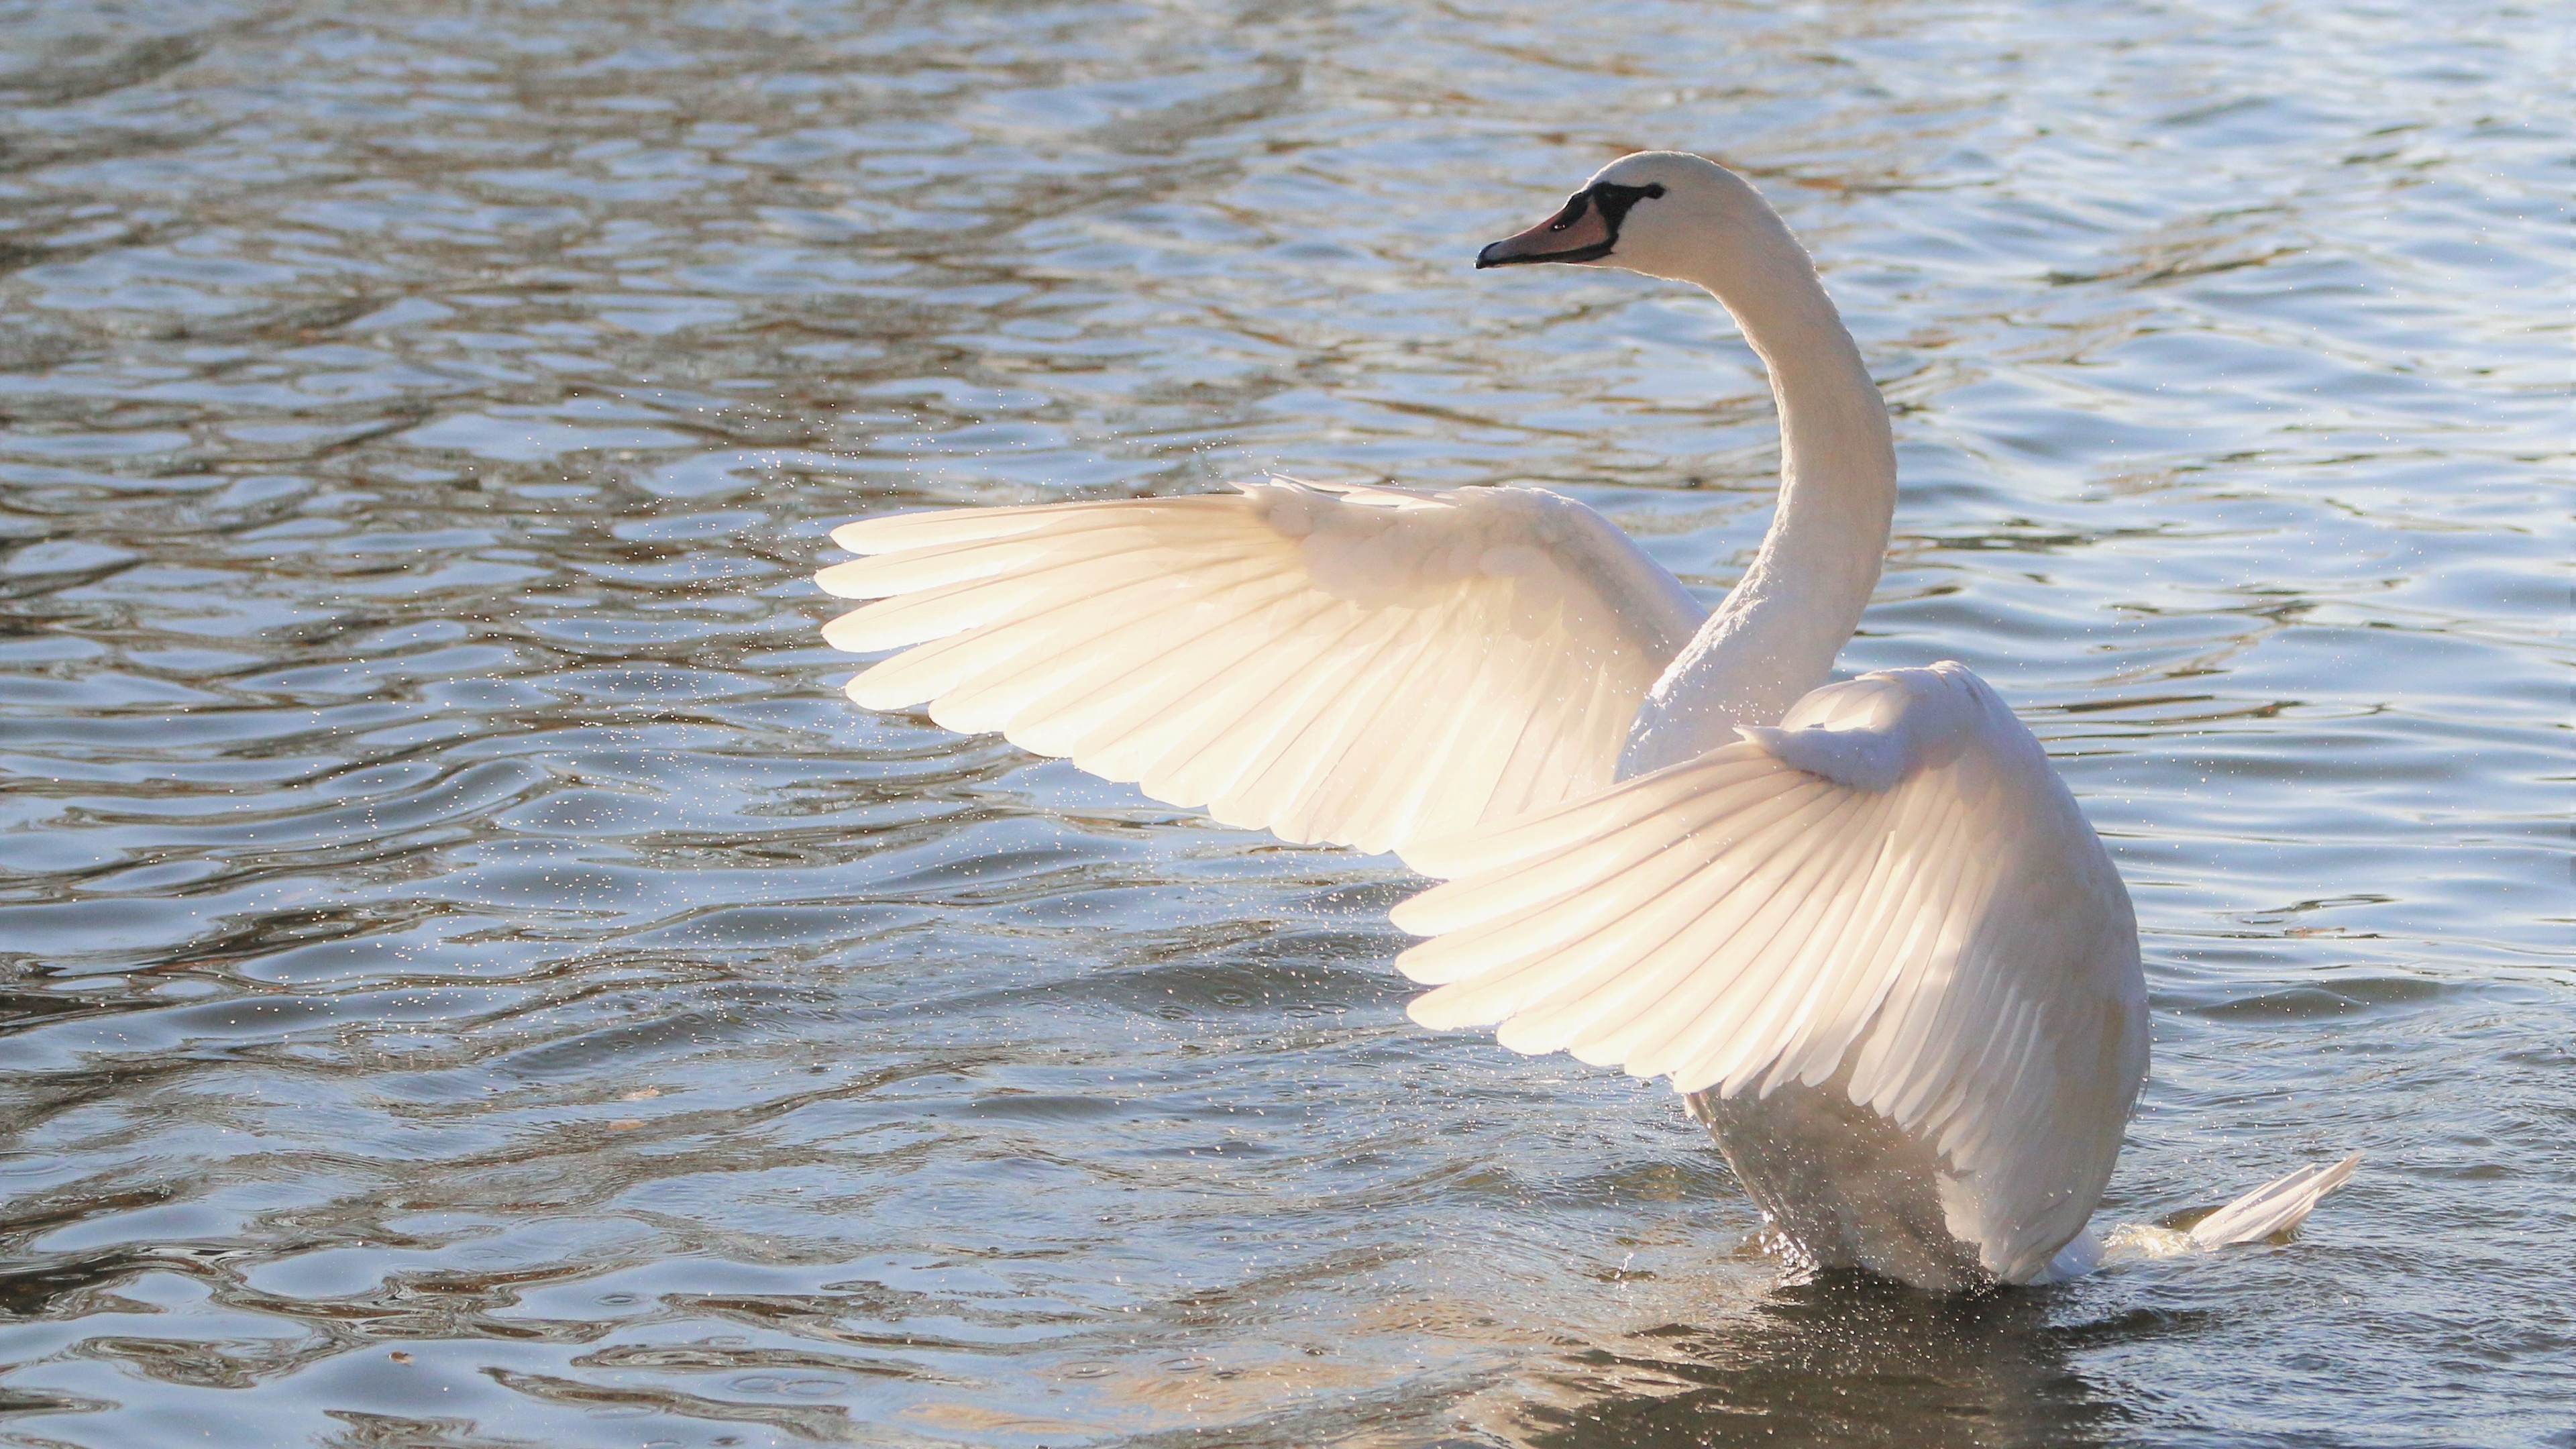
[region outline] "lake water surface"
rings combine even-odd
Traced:
[[[2568,20],[2539,4],[2027,4],[423,3],[23,0],[0,9],[0,812],[0,1443],[25,1446],[1264,1445],[2576,1445],[2576,924],[2569,868]],[[1439,486],[1534,480],[1594,502],[1713,601],[1761,535],[1777,454],[1759,370],[1712,303],[1624,274],[1469,271],[1478,244],[1531,221],[1610,156],[1695,148],[1752,174],[1809,241],[1896,409],[1905,486],[1888,573],[1847,669],[1965,659],[2025,712],[2105,834],[2137,898],[2155,1004],[2156,1065],[2101,1223],[2151,1221],[2353,1149],[2369,1161],[2293,1242],[1955,1303],[1853,1282],[1782,1284],[1721,1161],[1665,1088],[1408,1024],[1386,908],[1421,884],[1393,862],[1227,831],[1002,745],[848,707],[810,577],[834,523],[881,509],[1205,489],[1268,469]]]

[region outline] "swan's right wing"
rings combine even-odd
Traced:
[[[1530,487],[1474,488],[1436,494],[1282,480],[1241,486],[1239,493],[920,513],[859,521],[834,531],[836,542],[867,557],[821,570],[817,581],[836,596],[878,600],[830,623],[825,639],[855,653],[910,646],[850,682],[851,698],[876,709],[928,702],[931,719],[959,732],[993,732],[1171,803],[1207,807],[1219,821],[1380,852],[1606,788],[1639,702],[1701,619],[1687,591],[1620,531],[1580,502]]]
[[[2010,1281],[2028,1277],[2082,1227],[2107,1179],[2146,1060],[2145,1012],[2133,917],[2117,872],[2035,740],[1994,693],[1960,665],[1870,675],[1811,693],[1778,728],[1501,829],[1417,847],[1408,860],[1448,882],[1396,908],[1395,923],[1430,940],[1398,959],[1414,980],[1441,984],[1411,1008],[1426,1026],[1500,1025],[1500,1042],[1522,1052],[1558,1051],[1725,1096],[1831,1082],[1943,1154],[1953,1175],[1942,1191],[1952,1234],[1979,1245],[1987,1268]]]

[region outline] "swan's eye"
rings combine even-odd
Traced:
[[[1666,194],[1666,187],[1660,183],[1632,186],[1609,182],[1597,182],[1575,200],[1579,202],[1588,199],[1598,208],[1600,219],[1614,243],[1629,212],[1642,200],[1659,198]],[[1580,216],[1580,211],[1570,211],[1568,221]]]

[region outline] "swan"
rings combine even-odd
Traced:
[[[856,558],[818,572],[825,592],[868,602],[823,629],[838,650],[897,653],[854,677],[847,694],[872,710],[921,706],[948,730],[990,733],[1228,824],[1397,856],[1439,884],[1394,908],[1395,925],[1426,940],[1399,956],[1424,1027],[1496,1026],[1501,1045],[1671,1079],[1766,1219],[1768,1241],[1801,1268],[1861,1268],[1938,1292],[2065,1279],[2101,1263],[2106,1242],[2087,1234],[2149,1064],[2148,1013],[2134,915],[2117,869],[2035,738],[1987,684],[1955,661],[1828,680],[1878,581],[1898,488],[1888,412],[1808,254],[1753,186],[1693,154],[1652,151],[1607,165],[1545,222],[1482,249],[1476,267],[1600,264],[1703,287],[1728,311],[1769,370],[1783,443],[1776,513],[1750,569],[1712,614],[1609,520],[1573,499],[1525,485],[1428,491],[1271,478],[1216,495],[943,510],[862,519],[832,534]],[[2149,1256],[2285,1232],[2354,1168],[2349,1160],[2281,1177],[2183,1233],[2128,1232],[2127,1251]]]

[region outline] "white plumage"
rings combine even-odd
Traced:
[[[1811,1264],[1866,1267],[1936,1289],[2067,1277],[2101,1257],[2084,1228],[2108,1179],[2147,1060],[2146,1003],[2131,907],[2115,868],[2037,742],[1989,687],[1956,662],[1825,682],[1877,579],[1896,487],[1884,405],[1804,252],[1749,185],[1700,158],[1654,152],[1613,163],[1548,222],[1487,249],[1478,264],[1596,260],[1703,285],[1726,304],[1770,369],[1783,424],[1782,494],[1772,528],[1746,576],[1712,617],[1628,537],[1581,503],[1532,487],[1415,491],[1274,479],[1223,495],[936,512],[863,520],[833,534],[861,559],[821,571],[826,591],[872,602],[828,624],[826,639],[851,652],[901,651],[851,681],[849,696],[872,709],[922,704],[946,728],[990,733],[1239,826],[1384,852],[1446,882],[1396,908],[1396,924],[1429,940],[1398,959],[1408,976],[1436,987],[1412,1006],[1427,1027],[1496,1026],[1501,1044],[1672,1079],[1782,1237]],[[2212,1220],[2268,1234],[2293,1226],[2351,1167],[2284,1177]]]
[[[872,709],[928,703],[934,721],[962,732],[991,732],[1174,804],[1207,807],[1219,821],[1376,853],[1607,787],[1638,705],[1702,615],[1686,591],[1620,531],[1582,504],[1538,489],[1500,488],[1437,494],[1280,480],[1241,486],[1239,494],[909,515],[844,525],[834,541],[868,558],[822,570],[818,582],[836,596],[881,599],[826,626],[827,641],[856,652],[915,646],[854,679],[849,695]]]
[[[1418,848],[1416,867],[1453,880],[1396,908],[1396,925],[1437,939],[1398,959],[1413,980],[1441,984],[1412,1007],[1427,1026],[1500,1025],[1502,1044],[1525,1052],[1560,1051],[1722,1100],[1829,1084],[1947,1161],[1944,1226],[1996,1278],[2032,1277],[2082,1227],[2108,1178],[2148,1048],[2134,925],[2114,868],[2032,737],[1974,674],[1948,663],[1864,677],[1810,693],[1779,728],[1745,728],[1743,740],[1481,837]],[[1896,1258],[1861,1244],[1854,1261],[1884,1270]]]

